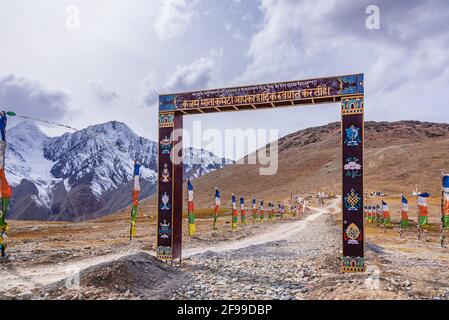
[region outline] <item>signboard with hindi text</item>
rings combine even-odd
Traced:
[[[159,112],[169,112],[178,111],[184,113],[190,113],[190,111],[208,112],[233,111],[251,107],[255,109],[262,108],[290,106],[308,103],[318,103],[339,102],[343,96],[359,95],[363,95],[364,91],[364,78],[363,74],[285,82],[265,84],[249,86],[217,89],[184,93],[161,95],[159,98]]]

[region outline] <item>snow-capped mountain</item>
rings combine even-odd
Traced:
[[[202,149],[201,150],[190,147],[183,150],[184,173],[186,177],[195,178],[206,174],[210,172],[221,168],[227,165],[235,163],[227,158],[220,158],[211,152],[206,150]]]
[[[23,122],[8,130],[7,135],[8,147],[6,155],[6,170],[7,178],[13,188],[14,195],[11,204],[9,218],[43,220],[64,220],[77,221],[108,214],[129,205],[131,193],[130,181],[132,177],[133,162],[135,158],[142,163],[141,178],[141,199],[150,195],[157,189],[157,143],[138,136],[125,124],[115,121],[107,123],[95,125],[73,133],[67,133],[59,137],[47,137],[33,122]],[[185,177],[196,177],[220,168],[233,161],[219,158],[208,151],[189,148],[184,150]]]
[[[144,138],[139,137],[125,124],[118,122],[112,122],[104,124],[92,126],[72,134],[67,133],[60,137],[50,139],[44,149],[44,157],[54,163],[50,172],[56,178],[64,180],[66,185],[70,188],[79,182],[88,179],[94,196],[98,199],[107,191],[119,188],[125,181],[130,181],[132,177],[133,159],[139,160],[142,165],[141,178],[151,181],[157,179],[155,171],[156,166],[157,144]]]

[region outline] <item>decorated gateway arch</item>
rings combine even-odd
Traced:
[[[158,199],[158,219],[157,258],[167,261],[182,258],[182,209],[183,163],[173,159],[182,159],[182,136],[179,132],[183,127],[183,117],[193,114],[217,113],[232,111],[254,110],[331,103],[339,103],[341,110],[342,182],[342,244],[341,271],[346,272],[365,272],[364,243],[363,186],[364,105],[364,74],[350,75],[256,85],[160,95],[158,124],[159,132],[159,150],[158,154],[159,178],[157,195]]]

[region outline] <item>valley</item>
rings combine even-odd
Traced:
[[[137,223],[137,236],[129,241],[130,208],[125,207],[112,214],[77,222],[23,220],[9,219],[8,257],[2,261],[0,272],[5,280],[0,287],[1,298],[36,299],[308,299],[449,299],[449,285],[446,281],[449,268],[449,251],[439,244],[440,199],[439,194],[441,169],[449,167],[446,152],[449,148],[449,125],[442,124],[402,121],[393,123],[366,123],[365,187],[367,192],[383,191],[390,208],[392,223],[397,227],[400,219],[400,194],[404,193],[409,199],[410,228],[401,236],[396,229],[383,229],[375,224],[365,223],[365,246],[368,269],[364,274],[341,274],[338,269],[341,246],[341,216],[339,199],[330,199],[322,206],[312,200],[312,207],[306,215],[294,219],[290,217],[272,222],[239,225],[236,231],[231,230],[230,192],[250,198],[254,197],[276,202],[290,199],[292,194],[307,195],[322,190],[338,195],[340,186],[339,123],[299,131],[279,140],[279,170],[275,176],[259,176],[257,165],[237,164],[229,165],[194,179],[197,233],[189,237],[185,206],[183,221],[183,258],[181,266],[162,263],[154,258],[157,226],[156,200],[153,195],[140,201]],[[432,194],[428,201],[430,226],[419,241],[416,234],[417,210],[416,198],[410,194],[417,187]],[[212,229],[213,189],[216,185],[220,188],[222,203],[217,231]],[[381,198],[366,196],[366,204],[379,204]],[[79,275],[81,287],[66,286]],[[148,272],[160,275],[156,277],[147,277]]]

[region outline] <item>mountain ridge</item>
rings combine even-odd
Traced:
[[[65,133],[58,137],[47,137],[34,122],[25,121],[7,130],[8,147],[6,155],[6,171],[8,180],[12,186],[14,195],[12,199],[8,218],[30,220],[61,220],[78,221],[98,217],[126,207],[129,203],[131,196],[131,182],[134,158],[142,164],[141,173],[141,198],[149,197],[156,189],[157,175],[157,143],[137,135],[126,124],[116,121],[93,125],[73,133]],[[231,163],[228,159],[221,159],[210,153],[194,149],[188,149],[189,154],[193,153],[204,161],[200,163],[191,163],[188,154],[185,177],[196,177]]]
[[[248,156],[244,157],[246,164],[237,164],[225,167],[197,179],[195,183],[195,199],[197,207],[210,207],[213,202],[213,187],[218,187],[222,195],[222,204],[226,204],[232,193],[250,199],[254,197],[268,201],[278,201],[288,198],[293,194],[313,193],[321,190],[341,194],[341,126],[339,122],[303,129],[278,139],[279,161],[277,174],[270,176],[259,176],[259,165],[247,164]],[[365,191],[377,191],[381,190],[399,197],[400,193],[410,194],[417,184],[420,191],[427,191],[438,198],[441,191],[441,170],[449,171],[449,124],[445,123],[423,122],[410,120],[391,122],[379,122],[369,121],[365,122],[365,151],[364,155],[365,173]]]

